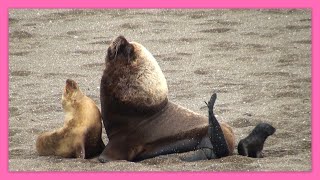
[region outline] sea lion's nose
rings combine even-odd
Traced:
[[[127,39],[122,35],[119,35],[116,39],[125,40]]]
[[[125,45],[129,44],[129,43],[124,36],[121,35],[117,37],[113,42],[114,45],[117,46]]]

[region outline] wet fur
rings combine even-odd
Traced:
[[[210,139],[212,146],[212,152],[214,153],[215,157],[221,158],[222,157],[228,156],[230,154],[227,143],[222,130],[219,123],[214,114],[213,110],[214,104],[216,100],[217,96],[215,92],[211,97],[208,103],[206,103],[208,108],[209,120],[208,135]]]
[[[90,158],[98,155],[102,152],[104,145],[101,136],[102,131],[101,116],[100,112],[93,100],[83,94],[74,80],[67,80],[62,99],[62,104],[65,114],[65,118],[63,127],[51,132],[45,132],[39,135],[36,142],[36,148],[38,153],[43,156],[52,155],[60,156],[68,158]]]
[[[269,124],[265,123],[261,123],[257,125],[249,135],[245,138],[239,141],[238,146],[238,151],[239,155],[251,157],[256,158],[262,158],[263,156],[262,152],[265,140],[266,140],[268,136],[273,135],[276,130],[274,127]]]

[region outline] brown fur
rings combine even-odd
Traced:
[[[88,158],[99,155],[103,149],[104,145],[101,136],[102,131],[101,116],[100,112],[93,100],[83,94],[75,81],[67,79],[62,98],[62,104],[65,114],[65,118],[63,127],[51,132],[45,132],[39,135],[36,142],[36,148],[38,153],[43,156],[52,155],[60,156],[68,158]]]
[[[219,122],[225,138],[229,149],[230,155],[232,155],[235,147],[235,136],[233,131],[231,127],[227,124],[223,122]]]
[[[127,57],[121,57],[120,53],[117,56],[117,60],[106,61],[106,68],[104,72],[103,78],[112,79],[112,83],[108,84],[108,91],[107,93],[111,95],[115,98],[124,103],[134,103],[134,106],[141,106],[146,107],[157,106],[167,99],[168,90],[166,81],[164,76],[161,70],[153,56],[141,45],[132,41],[130,44],[134,50],[134,57],[136,58],[129,62],[128,63]]]
[[[155,59],[149,51],[139,43],[133,42],[128,42],[125,38],[120,36],[114,40],[108,49],[108,53],[106,59],[106,66],[101,80],[100,95],[102,115],[109,141],[105,149],[98,159],[102,162],[117,160],[125,160],[134,161],[141,160],[163,154],[195,150],[203,137],[207,135],[208,129],[208,118],[198,114],[171,102],[167,100],[168,90],[166,80],[160,68]],[[221,124],[224,133],[231,153],[234,148],[234,136],[230,127],[225,124]]]

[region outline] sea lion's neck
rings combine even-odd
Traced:
[[[104,126],[106,126],[106,130],[109,138],[118,133],[119,132],[128,132],[128,129],[131,129],[138,126],[138,124],[142,125],[146,122],[150,122],[149,119],[154,119],[153,117],[165,110],[168,104],[168,99],[166,99],[166,100],[159,104],[160,105],[149,107],[135,107],[131,105],[127,105],[116,103],[112,103],[113,106],[109,106],[107,109],[108,112],[106,113],[107,117],[106,118],[108,123]],[[130,119],[127,118],[130,117]]]
[[[146,117],[151,116],[154,114],[158,112],[166,106],[168,102],[168,100],[167,98],[161,102],[157,104],[148,106],[144,105],[140,105],[136,104],[133,102],[131,103],[127,102],[123,102],[115,98],[111,99],[113,100],[109,100],[107,108],[108,109],[106,110],[114,115],[120,115],[128,117],[128,116],[133,117]]]

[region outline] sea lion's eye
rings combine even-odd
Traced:
[[[107,51],[107,59],[110,60],[114,59],[114,53],[112,53],[112,51],[110,47],[109,47]]]
[[[126,53],[127,57],[131,59],[129,60],[133,60],[134,58],[134,47],[132,45],[128,45],[130,46],[127,46]]]

